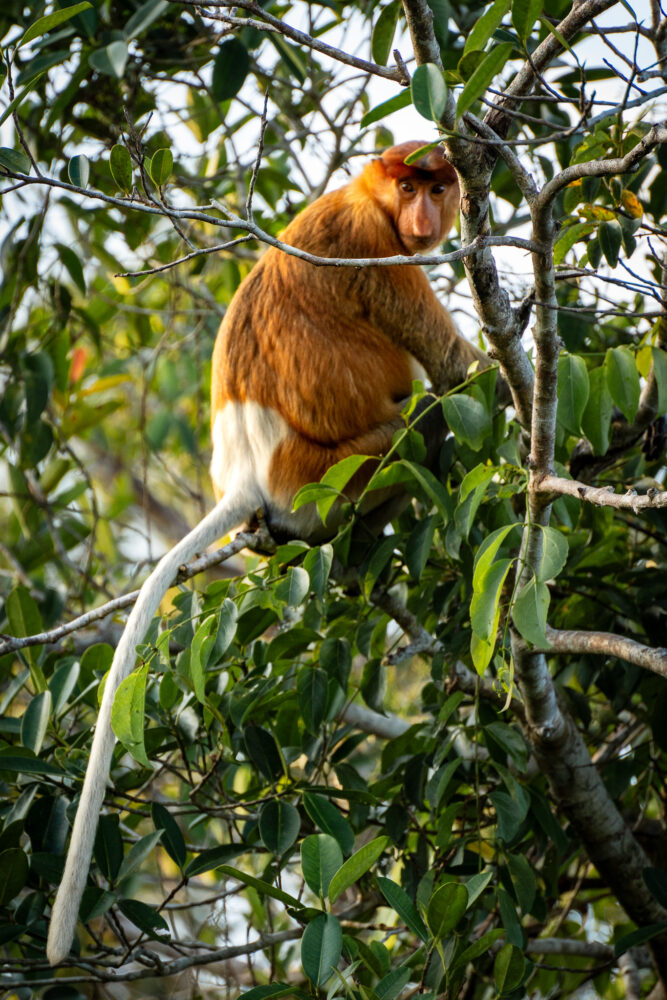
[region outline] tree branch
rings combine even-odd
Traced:
[[[547,626],[546,635],[554,652],[569,654],[592,654],[615,657],[649,670],[663,677],[667,677],[667,648],[650,648],[632,639],[616,635],[612,633],[580,630],[556,630]]]
[[[138,589],[118,597],[58,627],[34,635],[22,637],[6,637],[0,644],[0,656],[29,647],[45,644],[52,644],[71,634],[124,608],[132,606],[138,598],[140,590]],[[214,552],[200,557],[181,567],[171,586],[182,582],[206,570],[227,560],[244,548],[266,549],[267,540],[266,533],[262,528],[254,532],[240,531],[231,542]]]
[[[621,510],[630,510],[636,514],[649,509],[659,509],[667,507],[667,490],[661,492],[656,488],[650,488],[645,495],[637,495],[634,490],[629,490],[625,495],[615,494],[615,486],[592,487],[580,481],[565,479],[554,474],[547,474],[534,484],[534,488],[538,493],[565,495],[571,496],[598,506],[606,506]]]

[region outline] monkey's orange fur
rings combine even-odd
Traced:
[[[317,267],[271,248],[241,285],[222,324],[213,355],[212,422],[216,449],[216,422],[227,403],[253,403],[275,412],[284,424],[284,432],[271,457],[266,479],[271,496],[285,512],[296,490],[306,482],[318,481],[329,466],[353,453],[382,455],[402,421],[399,414],[421,364],[439,393],[464,380],[469,364],[485,356],[459,337],[449,315],[437,299],[422,269],[413,266],[353,268]],[[450,229],[458,207],[458,185],[455,172],[438,148],[411,167],[402,160],[421,145],[414,141],[389,149],[348,185],[322,197],[298,215],[283,234],[284,242],[321,257],[385,257],[427,250],[438,244]],[[226,490],[225,476],[219,477],[214,456],[212,475],[218,496]],[[283,525],[268,505],[268,524]],[[415,191],[401,190],[407,181]]]
[[[394,431],[403,424],[400,411],[411,390],[411,381],[422,365],[439,393],[461,382],[474,359],[486,363],[485,356],[459,337],[446,310],[438,302],[420,268],[412,266],[353,268],[315,267],[272,248],[240,286],[222,324],[213,357],[212,412],[213,456],[211,473],[219,504],[176,546],[162,558],[142,588],[115,653],[106,684],[62,880],[52,909],[47,949],[51,964],[64,960],[72,944],[115,740],[110,723],[114,695],[135,664],[136,650],[180,565],[263,508],[271,529],[313,541],[328,531],[308,504],[291,514],[292,495],[304,483],[318,479],[329,466],[352,452],[380,456],[389,447]],[[452,225],[458,202],[456,175],[438,148],[407,168],[402,160],[422,144],[406,143],[386,151],[347,186],[321,198],[299,215],[285,232],[285,241],[321,257],[374,257],[422,252],[437,245]],[[375,509],[376,525],[391,516],[389,503]],[[360,490],[368,474],[363,467],[356,481]]]

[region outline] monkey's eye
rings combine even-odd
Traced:
[[[431,190],[433,195],[438,195],[444,193],[445,189],[445,185],[441,183],[438,183],[433,185]]]
[[[400,183],[401,190],[407,193],[410,193],[414,192],[414,186],[408,181],[405,180]]]

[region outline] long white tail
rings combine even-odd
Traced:
[[[143,639],[163,596],[175,578],[178,568],[217,539],[246,521],[253,512],[247,491],[236,490],[226,494],[213,510],[183,539],[161,559],[142,587],[115,653],[105,688],[82,792],[75,820],[62,880],[52,909],[47,945],[47,959],[53,965],[65,959],[73,941],[79,908],[89,869],[98,820],[104,797],[115,739],[111,726],[111,710],[115,694],[120,684],[132,671],[136,658],[136,647]]]

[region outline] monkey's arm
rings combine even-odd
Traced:
[[[485,353],[464,339],[458,332],[450,315],[436,297],[424,272],[418,267],[407,266],[392,268],[368,268],[360,280],[360,294],[368,310],[370,321],[388,337],[413,355],[425,369],[437,393],[442,394],[465,380],[470,365],[477,360],[483,369],[491,363]]]

